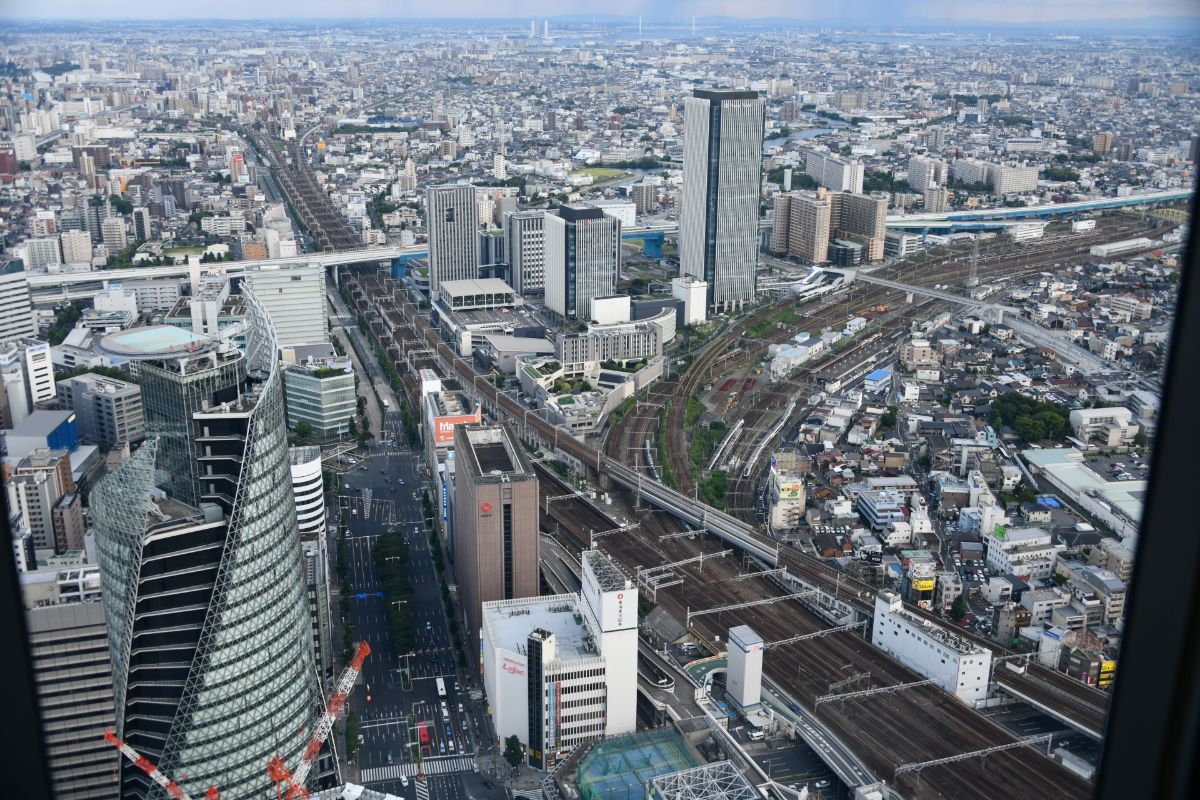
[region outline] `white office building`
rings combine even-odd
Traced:
[[[875,646],[904,665],[925,677],[936,681],[937,685],[969,705],[981,704],[987,697],[992,655],[990,650],[979,645],[949,629],[905,609],[901,597],[896,593],[885,591],[876,596],[872,640]]]
[[[246,272],[246,281],[265,307],[275,327],[279,346],[328,342],[324,267],[317,263],[296,266],[266,266]]]
[[[479,252],[478,233],[480,221],[476,187],[464,183],[429,187],[426,197],[426,221],[429,243],[430,291],[433,301],[440,297],[441,281],[479,278]]]
[[[545,211],[527,211],[509,214],[505,218],[505,244],[510,277],[513,288],[520,294],[540,293],[544,290],[545,274],[545,246],[544,227]]]
[[[672,296],[683,301],[683,325],[703,324],[707,317],[707,283],[688,275],[683,275],[671,279]]]
[[[480,646],[484,686],[491,712],[494,732],[501,741],[515,734],[526,747],[529,763],[539,769],[551,769],[573,748],[595,738],[633,732],[636,728],[638,595],[634,584],[604,553],[590,549],[582,553],[583,593],[483,602]]]
[[[762,149],[764,125],[764,101],[755,91],[697,90],[685,102],[684,182],[679,234],[681,274],[706,282],[709,307],[719,311],[739,310],[755,298]]]
[[[1054,572],[1054,567],[1060,547],[1053,544],[1051,534],[1042,528],[1020,528],[1008,529],[1003,526],[996,526],[993,531],[982,536],[988,568],[1002,574],[1013,574],[1026,579],[1048,579]]]
[[[289,447],[291,483],[297,510],[297,521],[302,539],[320,538],[325,533],[325,510],[323,494],[323,481],[321,455],[321,448],[316,446]]]
[[[29,285],[21,261],[15,260],[0,264],[0,343],[14,339],[35,336],[37,330]]]
[[[616,291],[620,262],[621,222],[598,208],[571,205],[560,207],[558,215],[547,215],[544,220],[545,254],[545,306],[562,318],[574,320],[589,320],[595,317],[593,306],[595,299],[613,295]]]
[[[761,704],[762,663],[765,646],[763,638],[747,625],[741,625],[728,630],[727,677],[727,698],[743,713],[753,710]]]

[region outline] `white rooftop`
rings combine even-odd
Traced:
[[[585,648],[585,642],[593,636],[583,622],[584,616],[578,594],[560,595],[492,602],[483,604],[483,623],[491,632],[491,641],[497,646],[516,652],[524,652],[529,634],[535,629],[542,629],[555,635],[557,657],[562,660],[595,657],[597,652]]]

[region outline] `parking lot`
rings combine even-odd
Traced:
[[[1106,456],[1098,454],[1094,455],[1090,454],[1085,457],[1089,467],[1104,479],[1112,481],[1121,480],[1146,480],[1149,476],[1149,463],[1143,456],[1149,455],[1139,450],[1134,450],[1127,453]]]

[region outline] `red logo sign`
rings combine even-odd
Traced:
[[[622,600],[624,596],[623,593],[619,593],[617,596],[618,601],[619,600]]]
[[[490,502],[484,501],[480,506],[480,510],[484,513],[490,513],[493,507]]]

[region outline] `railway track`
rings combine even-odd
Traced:
[[[590,468],[630,486],[629,468],[618,465],[621,459],[601,453],[543,421],[492,386],[455,353],[421,317],[392,279],[372,276],[368,279],[376,290],[369,299],[361,287],[353,305],[358,311],[375,316],[385,336],[381,340],[399,364],[434,363],[441,369],[461,376],[464,387],[482,399],[492,414],[510,419],[527,436],[535,436]],[[891,733],[879,742],[873,734],[862,748],[882,778],[888,776],[896,764],[959,753],[977,744],[1011,736],[936,690],[917,690],[910,697],[929,696],[911,707],[907,700],[896,719],[872,721],[855,729],[855,712],[834,715],[840,721],[836,727],[850,742],[877,730]],[[822,562],[791,549],[776,550],[775,544],[751,531],[729,530],[730,519],[710,509],[707,524],[742,547],[769,554],[772,561],[831,590],[836,584],[862,598],[874,593],[864,585],[859,588]],[[1026,750],[992,756],[992,768],[1012,762],[1019,776],[1009,788],[1038,797],[1074,797],[1086,794],[1086,784],[1069,774],[1063,779],[1063,770]],[[679,530],[664,512],[643,513],[645,532],[619,536],[619,543],[610,546],[623,553],[622,563],[657,565],[697,547],[716,549],[713,540],[688,543],[686,539],[667,541],[658,546],[649,543],[654,531]],[[767,672],[804,699],[828,689],[816,683],[830,675],[830,664],[840,664],[824,644],[789,648],[785,652],[801,651],[790,663],[780,665],[780,659],[771,657]],[[685,587],[701,587],[697,608],[712,607],[713,602],[732,597],[762,596],[778,589],[760,578],[732,583],[734,590],[717,580],[718,590],[708,591],[708,583],[726,561],[711,561],[705,566],[707,578],[697,573]],[[993,777],[978,771],[978,785],[953,778],[929,780],[947,770],[925,771],[924,787],[938,787],[935,794],[916,786],[914,796],[993,797],[982,789]],[[764,637],[771,641],[780,630],[795,633],[801,619],[815,631],[825,624],[810,615],[790,614],[785,621],[760,609],[746,609],[748,624],[760,624]],[[1053,672],[1050,678],[1031,669],[1029,674],[1083,702],[1088,702],[1089,689]],[[886,658],[878,667],[880,678],[894,678],[896,683],[912,679],[912,674]],[[723,622],[715,616],[698,618],[695,626],[700,636],[719,637]],[[845,634],[834,634],[816,641],[841,648]],[[680,609],[672,589],[660,601]],[[913,735],[909,728],[915,725],[920,731],[943,731],[939,737],[928,734]],[[818,712],[822,718],[831,713],[823,703]],[[415,381],[405,380],[406,387],[415,394]],[[889,707],[891,699],[867,707]],[[634,554],[624,552],[635,545],[626,543],[639,543]],[[952,772],[966,774],[974,770],[956,768]],[[658,486],[657,495],[671,496]],[[684,598],[685,617],[690,595]],[[352,286],[358,283],[344,271]],[[414,336],[405,335],[400,329],[409,329]],[[1007,789],[998,796],[1011,796]],[[800,661],[795,670],[790,664]]]
[[[873,685],[887,686],[919,680],[918,676],[883,655],[856,634],[841,632],[791,645],[768,648],[763,665],[767,675],[813,713],[839,737],[855,743],[855,751],[877,776],[892,781],[895,766],[1016,741],[1011,734],[936,688],[923,687],[861,701],[815,705],[815,698],[851,674],[868,674]],[[974,761],[958,762],[953,770],[925,770],[919,785],[900,782],[904,795],[919,798],[952,798],[1086,797],[1090,791],[1085,781],[1030,750],[1018,750],[990,757],[987,770]],[[685,582],[658,592],[656,602],[682,621],[690,610],[709,609],[781,594],[778,585],[742,570],[740,560],[732,554],[696,565],[674,568]],[[680,529],[667,515],[652,513],[639,515],[640,531],[597,539],[597,546],[612,555],[632,576],[640,566],[670,563],[726,548],[710,538],[657,539]],[[826,623],[794,601],[696,617],[692,623],[697,635],[719,647],[731,625],[748,624],[768,642],[827,629]],[[559,540],[564,548],[586,547],[588,531],[615,527],[617,523],[584,501],[575,499],[551,503],[549,513],[559,524]],[[552,474],[544,471],[543,492],[547,496],[563,491]]]

